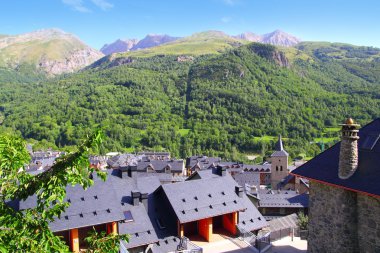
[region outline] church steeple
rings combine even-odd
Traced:
[[[275,145],[275,149],[272,155],[271,156],[271,183],[272,189],[277,189],[278,185],[281,181],[283,179],[287,176],[288,176],[288,153],[284,150],[281,135],[279,135],[278,140]]]
[[[284,149],[283,150],[283,145],[281,137],[281,135],[279,135],[277,143],[275,145],[275,150],[278,151],[283,151]]]

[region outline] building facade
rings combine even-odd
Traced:
[[[374,252],[380,252],[380,172],[379,168],[380,158],[380,119],[375,120],[358,131],[359,125],[355,124],[352,119],[348,119],[342,126],[342,136],[340,142],[292,172],[295,175],[304,177],[310,180],[309,229],[308,252],[363,252],[367,253]]]

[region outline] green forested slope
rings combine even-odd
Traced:
[[[177,61],[177,56],[163,55],[142,58],[127,56],[124,61],[106,58],[82,72],[53,79],[27,82],[6,79],[0,82],[0,119],[3,119],[1,129],[20,131],[25,138],[37,140],[45,146],[64,146],[77,144],[82,137],[94,127],[102,127],[109,137],[104,144],[104,150],[118,150],[131,151],[145,149],[166,149],[181,157],[193,154],[219,155],[235,159],[238,152],[253,152],[266,154],[273,144],[268,137],[280,134],[287,138],[285,144],[293,157],[302,152],[312,157],[319,151],[318,146],[309,143],[322,135],[326,127],[335,127],[349,115],[364,124],[380,116],[380,61],[375,49],[356,47],[350,50],[348,45],[337,46],[333,44],[319,45],[303,43],[296,49],[282,49],[260,44],[251,44],[216,55],[203,55],[183,62]],[[346,57],[349,51],[365,58],[334,57],[328,54],[322,55],[318,48],[332,47]],[[336,133],[329,131],[325,137],[335,137]]]

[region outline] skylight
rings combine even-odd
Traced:
[[[124,221],[126,222],[130,222],[134,221],[133,217],[131,213],[131,211],[125,211],[123,212],[124,214],[124,219],[125,217]]]

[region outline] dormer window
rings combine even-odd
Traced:
[[[156,171],[155,170],[152,164],[149,164],[147,167],[147,171],[148,173],[152,173]]]

